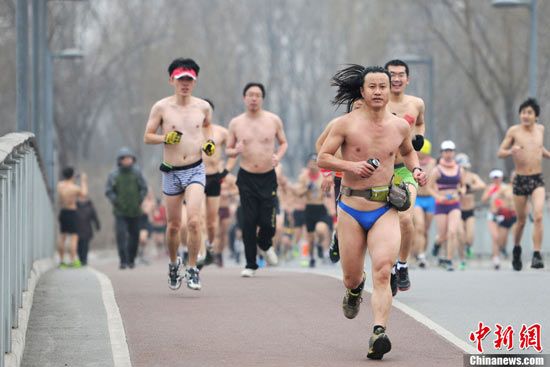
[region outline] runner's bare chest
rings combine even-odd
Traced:
[[[163,110],[162,119],[162,126],[163,132],[167,132],[176,130],[181,132],[184,134],[192,134],[194,135],[200,132],[205,118],[205,112],[196,105],[185,106],[181,106],[174,104],[167,104]]]

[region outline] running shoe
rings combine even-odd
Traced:
[[[358,287],[359,291],[356,293],[352,292],[350,289],[346,289],[346,293],[343,299],[343,305],[342,303],[343,312],[346,318],[351,319],[355,318],[359,312],[360,308],[360,303],[363,301],[361,296],[365,281],[365,274],[363,280]]]
[[[180,288],[181,284],[180,270],[181,264],[181,259],[179,256],[175,265],[173,264],[169,264],[169,274],[168,284],[170,289],[172,290],[176,290]]]
[[[267,251],[261,251],[261,252],[265,259],[268,265],[269,264],[271,266],[276,266],[278,263],[278,257],[272,245]]]
[[[311,268],[315,268],[315,266],[316,260],[314,258],[310,258],[309,263],[309,267]]]
[[[531,268],[537,269],[541,269],[544,268],[544,264],[540,253],[538,252],[533,254],[532,262],[531,264]]]
[[[69,263],[69,265],[68,266],[72,268],[81,268],[82,265],[79,259],[75,259],[73,262]]]
[[[185,273],[185,277],[187,281],[187,287],[193,290],[200,290],[201,286],[199,276],[199,269],[195,267],[196,268],[187,268]]]
[[[451,260],[446,260],[446,264],[445,269],[448,271],[453,271],[455,270],[453,264]]]
[[[340,260],[339,247],[338,239],[336,230],[334,230],[332,236],[331,245],[330,243],[329,252],[329,257],[332,263],[336,263]]]
[[[466,263],[465,261],[461,261],[459,265],[459,270],[463,270],[462,271],[466,269]]]
[[[246,268],[244,269],[243,269],[241,273],[241,277],[250,278],[255,276],[255,272],[257,272],[253,269]]]
[[[391,349],[391,343],[388,337],[385,333],[385,328],[381,327],[377,327],[373,333],[369,341],[369,350],[366,358],[377,360],[381,360],[384,354],[388,353]]]
[[[396,272],[397,272],[395,264],[392,268],[390,279],[390,283],[392,295],[394,298],[398,291],[397,276]]]
[[[473,252],[471,248],[471,246],[467,246],[465,250],[465,254],[468,259],[472,259],[474,256]]]
[[[410,281],[408,273],[408,267],[404,267],[400,268],[400,269],[396,267],[397,269],[397,286],[399,291],[407,291],[410,287]]]
[[[212,252],[212,247],[207,245],[204,257],[201,257],[197,259],[196,267],[200,270],[205,266],[207,266],[213,263],[214,259]]]
[[[60,268],[58,269],[65,269],[69,266],[64,262],[61,262],[58,267]]]
[[[434,243],[434,246],[432,250],[432,256],[434,257],[438,257],[438,256],[441,246],[440,244]]]
[[[521,271],[522,267],[522,265],[521,254],[522,250],[520,246],[514,246],[513,251],[513,256],[512,263],[513,269],[517,271]]]

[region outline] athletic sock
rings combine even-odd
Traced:
[[[399,270],[403,268],[407,268],[408,267],[407,262],[403,262],[399,261],[397,263],[397,270]]]

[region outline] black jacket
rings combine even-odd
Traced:
[[[93,233],[92,224],[93,223],[97,232],[100,228],[100,223],[95,209],[92,202],[89,200],[83,202],[78,200],[77,205],[77,227],[79,239],[89,240],[93,237]]]

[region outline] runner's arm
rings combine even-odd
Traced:
[[[162,114],[160,105],[157,103],[151,108],[149,119],[145,128],[144,141],[145,144],[161,144],[165,142],[165,135],[160,135],[156,133],[161,124],[162,120]]]
[[[514,139],[511,132],[511,127],[507,132],[501,144],[497,153],[498,158],[504,158],[508,157],[512,154],[512,150],[511,148],[514,142]]]
[[[286,152],[287,148],[288,148],[288,144],[284,130],[282,121],[278,118],[277,119],[277,128],[276,137],[279,145],[276,153],[275,154],[277,157],[278,161],[281,161]]]

